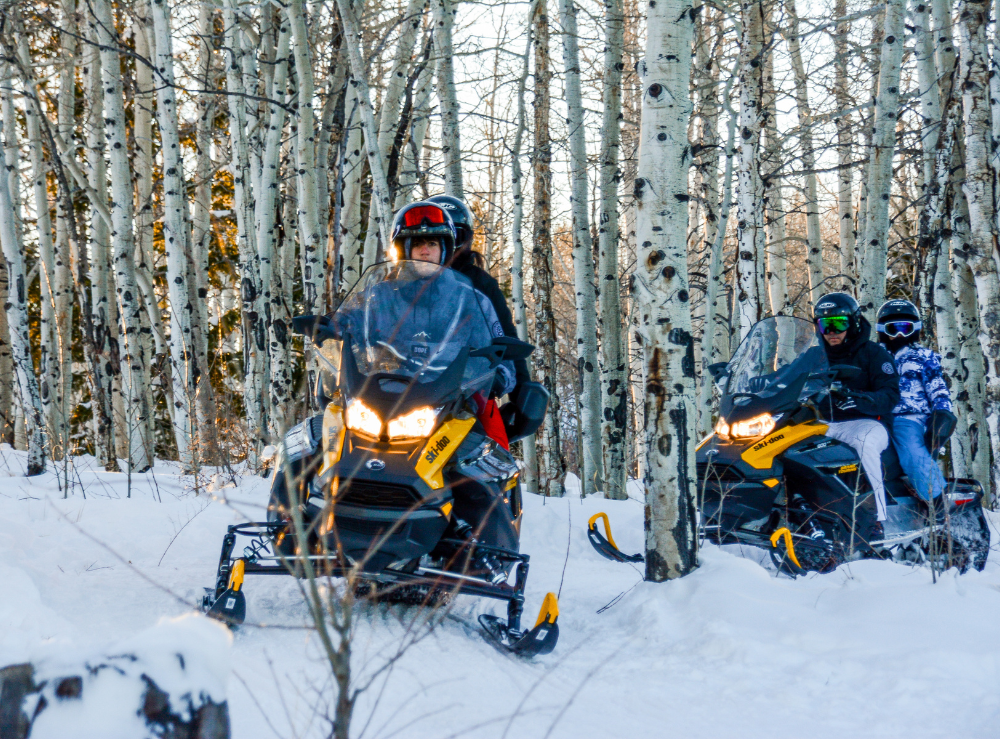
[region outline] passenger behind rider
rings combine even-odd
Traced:
[[[879,340],[893,354],[900,385],[900,399],[893,412],[892,439],[902,467],[919,497],[926,502],[938,499],[945,487],[945,479],[933,456],[952,433],[956,424],[949,391],[942,373],[940,357],[936,352],[918,344],[923,326],[916,307],[910,300],[887,301],[878,311],[876,328]],[[942,519],[945,506],[933,505],[935,516]]]
[[[439,203],[427,201],[410,204],[396,213],[392,229],[392,246],[398,258],[431,263],[446,266],[454,260],[457,242],[457,231],[449,213]],[[517,363],[505,361],[498,365],[495,381],[489,393],[491,397],[500,397],[514,390],[518,374]],[[505,336],[504,327],[494,306],[494,301],[470,279],[475,290],[479,303],[493,336]],[[510,317],[505,302],[502,306]]]
[[[438,205],[448,212],[456,229],[455,252],[448,264],[453,269],[466,277],[472,282],[473,286],[488,298],[499,320],[505,336],[519,338],[505,297],[498,282],[485,268],[485,260],[482,255],[472,249],[474,230],[472,214],[468,207],[460,199],[444,194],[431,197],[428,201]],[[515,388],[509,392],[511,398],[515,398],[522,383],[531,381],[527,359],[514,360],[516,379]]]
[[[824,348],[830,365],[848,365],[858,368],[861,372],[849,377],[843,376],[831,392],[828,400],[820,405],[821,411],[828,424],[826,435],[848,444],[859,454],[862,466],[874,492],[878,522],[886,519],[886,505],[881,458],[881,453],[888,447],[892,412],[900,397],[899,380],[892,357],[885,348],[870,340],[871,324],[863,317],[856,299],[844,293],[831,293],[820,298],[815,305],[814,314],[818,330],[824,340]],[[872,532],[872,538],[880,538],[881,532]]]

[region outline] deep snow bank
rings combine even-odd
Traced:
[[[618,544],[629,552],[642,550],[642,506],[639,501],[545,500],[528,495],[521,549],[531,555],[526,621],[533,618],[546,591],[560,591],[561,642],[553,654],[528,663],[498,653],[479,636],[474,617],[487,609],[500,614],[501,605],[460,596],[442,624],[397,655],[416,630],[413,612],[397,607],[358,607],[353,667],[359,679],[374,681],[358,698],[353,735],[368,737],[733,737],[994,737],[1000,718],[1000,634],[992,625],[1000,605],[1000,565],[991,559],[983,573],[945,574],[934,584],[929,570],[886,562],[856,562],[828,575],[777,579],[757,549],[704,547],[699,571],[684,580],[663,584],[642,583],[640,569],[603,560],[591,549],[583,530],[588,517],[600,509],[609,512]],[[193,607],[212,580],[226,523],[262,516],[267,483],[259,478],[194,480],[159,462],[155,474],[133,480],[130,500],[123,476],[90,471],[80,462],[73,496],[63,501],[51,474],[40,479],[0,478],[0,577],[16,591],[18,603],[0,600],[0,665],[45,655],[55,648],[100,648]],[[284,578],[247,579],[248,619],[267,626],[245,628],[234,636],[227,693],[235,737],[326,736],[334,693],[328,669],[308,629],[308,616],[295,582]]]

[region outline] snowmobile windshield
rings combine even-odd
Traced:
[[[788,316],[778,316],[765,319],[755,324],[740,345],[731,361],[726,393],[738,405],[742,404],[739,400],[754,397],[761,399],[772,398],[802,383],[795,399],[801,401],[819,391],[825,384],[824,380],[817,379],[809,380],[808,375],[825,372],[828,368],[827,357],[814,324],[805,320]]]
[[[374,265],[365,272],[335,314],[334,321],[345,341],[344,351],[350,349],[358,371],[364,377],[385,374],[422,385],[432,383],[450,368],[457,369],[465,349],[474,350],[489,347],[492,341],[490,326],[481,306],[480,296],[467,278],[451,269],[427,262],[405,260]],[[470,394],[476,391],[489,392],[496,371],[487,358],[469,356],[465,361],[459,386]],[[384,379],[379,382],[384,391],[401,393],[405,384]],[[454,392],[458,383],[446,389]]]

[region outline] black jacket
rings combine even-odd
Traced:
[[[849,365],[860,368],[861,372],[857,377],[841,378],[841,385],[852,394],[856,407],[845,411],[835,407],[837,396],[825,400],[820,405],[825,419],[833,421],[843,421],[861,418],[876,418],[886,425],[891,425],[892,411],[900,399],[899,379],[893,358],[883,346],[870,340],[871,324],[862,316],[858,335],[838,346],[832,347],[822,339],[830,365]]]
[[[510,309],[497,281],[488,272],[477,265],[471,260],[456,259],[452,266],[457,271],[469,279],[475,288],[481,292],[489,299],[495,310],[505,335],[514,338],[518,337]],[[526,360],[516,360],[514,364],[516,379],[516,387],[510,394],[512,398],[516,396],[518,389],[522,383],[531,380]]]

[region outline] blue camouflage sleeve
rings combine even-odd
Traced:
[[[939,353],[928,350],[922,369],[922,378],[926,395],[932,410],[938,410],[953,411],[952,403],[949,390],[944,378]]]

